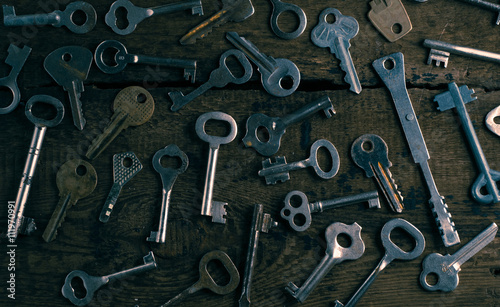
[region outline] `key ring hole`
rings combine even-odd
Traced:
[[[67,52],[62,55],[62,60],[65,62],[70,62],[72,58],[72,55],[69,53]]]
[[[427,285],[432,287],[437,285],[439,281],[439,275],[433,272],[431,272],[425,276],[425,281]]]
[[[416,248],[416,242],[412,235],[411,235],[401,227],[396,227],[390,232],[389,237],[392,242],[402,250],[407,253],[411,252],[412,251]]]
[[[325,22],[329,24],[332,24],[336,22],[336,16],[333,14],[327,14],[324,19]]]
[[[270,138],[270,134],[268,128],[264,126],[259,126],[257,129],[256,135],[258,140],[263,143],[265,143],[269,142]]]
[[[31,112],[34,117],[48,121],[51,121],[57,118],[58,113],[54,106],[48,103],[41,101],[40,101],[32,105]]]
[[[115,14],[116,20],[115,18],[116,25],[118,29],[122,30],[126,29],[129,25],[130,24],[128,18],[128,11],[126,7],[122,6],[121,6],[116,9]]]
[[[391,70],[395,68],[396,63],[395,63],[394,59],[388,58],[389,59],[385,59],[383,63],[383,67],[387,70]]]
[[[307,220],[306,219],[305,215],[301,213],[296,213],[293,218],[293,222],[296,226],[301,227],[305,225]]]
[[[118,62],[116,61],[116,57],[118,53],[120,50],[114,47],[105,48],[101,55],[101,59],[105,66],[116,67],[118,66]]]
[[[163,155],[160,159],[160,164],[163,168],[170,169],[179,169],[181,168],[183,164],[181,158],[177,156],[175,156]]]
[[[235,79],[239,79],[245,76],[245,71],[246,71],[241,62],[235,55],[229,55],[224,59],[224,63],[228,70],[234,77]]]
[[[374,143],[370,140],[366,140],[362,142],[361,146],[362,150],[369,153],[373,151],[374,149]]]
[[[224,137],[228,135],[231,131],[231,127],[230,123],[225,121],[213,119],[209,119],[205,124],[204,131],[205,129],[206,135],[207,134],[211,136],[217,136]]]
[[[286,89],[284,90],[289,90],[293,88],[294,84],[294,79],[290,76],[286,76],[280,79],[280,84],[281,88]]]
[[[133,165],[133,161],[132,158],[129,157],[125,157],[122,161],[122,165],[127,168],[129,168]]]
[[[78,9],[72,13],[70,18],[72,22],[73,23],[77,26],[82,26],[87,23],[88,19],[87,13],[84,11],[80,9]]]
[[[143,93],[139,93],[136,97],[136,101],[141,104],[145,103],[147,100],[147,96]]]
[[[493,122],[498,125],[500,125],[500,116],[497,116],[493,118]]]
[[[278,26],[281,31],[287,33],[291,33],[295,31],[300,25],[300,20],[297,14],[290,10],[286,10],[279,13],[277,17],[276,22]]]
[[[76,169],[76,173],[77,175],[82,177],[86,175],[88,171],[86,166],[84,165],[79,165]]]
[[[217,259],[211,259],[207,264],[207,270],[210,276],[218,287],[224,287],[226,286],[230,283],[231,279],[231,277],[229,273],[221,261]]]
[[[2,85],[0,85],[0,109],[6,108],[10,106],[13,102],[14,98],[14,93],[12,89],[6,86]]]
[[[396,23],[394,24],[393,24],[391,29],[394,34],[400,34],[402,32],[403,28],[401,24],[400,23]]]
[[[352,246],[353,242],[353,241],[350,235],[346,233],[339,233],[336,238],[337,242],[341,247],[345,248],[349,248]]]
[[[330,152],[326,147],[322,146],[318,148],[317,155],[317,159],[318,167],[323,170],[331,170],[333,167],[334,163],[333,158]]]
[[[289,209],[285,209],[284,211],[283,209],[283,215],[287,217],[290,216],[291,212]]]
[[[87,290],[83,282],[83,279],[77,276],[71,280],[71,287],[74,291],[75,297],[78,299],[82,299],[86,297],[87,295]]]
[[[289,199],[289,203],[291,207],[296,208],[298,208],[302,206],[303,202],[303,198],[299,195],[292,195]]]

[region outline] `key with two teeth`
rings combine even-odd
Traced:
[[[476,49],[464,46],[457,45],[435,40],[425,39],[423,45],[426,47],[430,48],[429,57],[428,55],[427,64],[430,65],[434,59],[436,67],[442,64],[445,69],[447,67],[450,54],[455,54],[477,59],[482,60],[488,61],[496,63],[500,63],[500,54],[492,52]]]
[[[306,27],[307,23],[307,18],[305,12],[298,6],[294,4],[289,3],[278,0],[270,0],[273,6],[273,9],[270,21],[271,28],[275,34],[279,37],[283,39],[294,39],[300,36],[304,31]],[[278,17],[285,12],[289,12],[293,14],[297,17],[298,22],[298,26],[294,31],[290,32],[285,32],[280,28],[278,22]]]
[[[360,258],[364,253],[365,249],[365,245],[361,237],[361,232],[362,228],[359,224],[355,223],[348,225],[338,222],[336,222],[327,227],[325,232],[326,248],[325,254],[320,263],[300,288],[290,281],[285,289],[299,302],[304,302],[310,294],[327,274],[330,272],[334,265],[339,264],[346,260],[355,260]],[[344,247],[338,243],[337,239],[340,234],[347,235],[350,239],[350,246]]]
[[[46,242],[50,242],[54,240],[57,234],[57,230],[61,225],[65,218],[67,211],[81,199],[90,195],[94,190],[97,184],[97,174],[93,166],[86,161],[78,159],[74,159],[67,162],[60,167],[56,177],[56,181],[60,198],[57,204],[45,230],[42,237]]]
[[[0,88],[8,88],[12,94],[12,102],[8,106],[4,107],[0,107],[0,114],[7,114],[11,112],[19,105],[21,97],[19,87],[17,83],[17,79],[21,70],[30,54],[32,49],[25,45],[22,49],[12,44],[8,47],[8,55],[4,62],[12,68],[10,72],[7,76],[0,79]]]

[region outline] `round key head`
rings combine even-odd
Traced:
[[[120,91],[117,95],[114,101],[113,108],[115,113],[119,111],[127,113],[128,115],[126,120],[130,126],[137,126],[146,123],[150,119],[153,114],[155,105],[152,95],[144,88],[136,86],[131,86]]]
[[[152,161],[154,169],[163,176],[170,176],[177,175],[181,174],[185,172],[189,164],[189,160],[186,154],[182,151],[180,149],[177,145],[171,144],[160,150],[156,152],[154,156]],[[180,166],[177,168],[168,168],[163,166],[161,162],[162,158],[166,156],[176,158],[178,158],[180,162]]]
[[[500,201],[500,194],[499,189],[497,184],[500,182],[500,172],[490,169],[488,173],[492,181],[491,183],[485,173],[481,172],[476,179],[471,188],[473,197],[477,202],[487,204],[496,203]]]
[[[273,10],[272,15],[270,20],[270,24],[273,31],[277,36],[283,39],[293,39],[299,37],[304,31],[306,27],[307,23],[307,18],[305,13],[299,6],[289,3],[278,0],[271,0],[273,6]],[[281,14],[287,12],[296,15],[299,22],[298,27],[294,31],[290,32],[285,32],[279,27],[278,20]]]
[[[65,26],[71,31],[78,34],[84,34],[92,30],[96,24],[97,17],[97,13],[92,5],[86,2],[80,1],[76,1],[67,5],[65,10],[61,15],[61,19],[60,24]],[[75,15],[78,12],[83,12],[85,15],[84,23],[80,24],[74,21]]]
[[[153,11],[137,7],[132,3],[128,0],[116,0],[111,6],[108,12],[105,16],[105,23],[116,33],[120,35],[127,35],[131,33],[135,30],[137,25],[146,18],[151,16],[152,12]],[[127,13],[126,16],[127,23],[127,27],[120,29],[117,24],[117,19],[116,12],[120,9],[125,9]]]
[[[240,280],[240,276],[238,271],[236,267],[230,258],[227,254],[219,250],[215,250],[207,253],[203,256],[199,264],[200,279],[198,282],[200,288],[205,288],[210,290],[215,293],[220,295],[224,295],[229,293],[233,291],[238,287]],[[214,260],[220,261],[229,274],[230,278],[229,282],[223,286],[217,284],[213,279],[208,271],[208,263]]]
[[[422,233],[412,224],[405,220],[400,218],[396,218],[391,220],[384,225],[381,231],[381,239],[387,255],[390,259],[408,260],[412,260],[420,256],[425,248],[425,239]],[[406,232],[415,239],[415,246],[412,251],[408,252],[404,251],[391,240],[390,235],[392,231],[398,227]]]
[[[65,113],[64,108],[62,102],[55,98],[51,96],[45,95],[36,95],[31,97],[26,104],[25,109],[25,115],[31,122],[37,126],[44,127],[52,127],[56,126],[61,123]],[[33,107],[38,103],[42,103],[53,106],[55,108],[57,113],[55,117],[51,119],[47,119],[36,117],[32,112]]]
[[[223,87],[230,83],[238,84],[242,84],[248,81],[252,77],[253,71],[252,65],[244,53],[236,49],[229,49],[221,55],[219,62],[219,67],[211,72],[209,80],[214,87]],[[227,59],[232,56],[239,62],[242,67],[244,71],[243,75],[240,77],[235,76],[230,70],[226,63]]]
[[[437,253],[433,253],[426,256],[422,263],[423,272],[422,270],[420,277],[420,282],[423,288],[429,291],[435,291],[439,290],[445,292],[449,292],[454,290],[458,286],[459,282],[458,270],[454,269],[452,262],[454,261],[454,257],[449,255],[444,256]],[[437,282],[432,284],[427,281],[427,277],[430,275],[434,275],[437,279]]]
[[[128,54],[126,47],[120,42],[115,40],[107,40],[100,43],[96,49],[94,57],[96,65],[103,72],[109,74],[115,74],[120,72],[124,70],[128,63],[126,59]],[[111,63],[105,58],[105,54],[108,54],[109,50],[116,51],[112,60]]]
[[[325,237],[327,244],[325,253],[341,260],[354,260],[360,258],[363,254],[365,250],[365,245],[361,237],[360,233],[362,228],[359,224],[355,223],[348,225],[340,222],[336,222],[328,226],[325,232]],[[342,234],[348,236],[350,240],[350,245],[346,247],[341,246],[338,242],[338,237]]]
[[[281,141],[281,138],[286,131],[283,121],[277,117],[270,117],[260,113],[251,115],[247,120],[246,127],[247,132],[243,139],[242,139],[245,146],[254,148],[259,153],[264,156],[270,156],[276,153],[279,149]],[[259,131],[263,130],[267,132],[265,137],[259,137]]]
[[[356,139],[353,143],[351,147],[351,156],[355,163],[357,165],[365,171],[367,177],[372,177],[375,175],[370,165],[374,161],[381,163],[385,167],[389,168],[392,164],[389,160],[387,155],[388,151],[387,145],[383,139],[379,136],[374,134],[365,134]]]
[[[285,198],[284,202],[285,204],[284,208],[280,212],[281,217],[289,222],[290,226],[296,231],[304,231],[310,226],[312,218],[309,204],[307,196],[301,191],[296,190],[288,193]],[[299,198],[299,202],[295,201]]]
[[[263,86],[268,93],[274,96],[279,97],[285,97],[290,95],[295,92],[299,85],[301,80],[299,68],[291,61],[287,59],[279,58],[275,60],[276,64],[275,69],[270,72],[266,70],[261,71],[261,79]]]
[[[319,139],[312,144],[310,151],[310,157],[308,158],[317,175],[323,179],[329,179],[334,177],[337,173],[339,169],[340,165],[340,158],[338,152],[333,144],[329,141],[325,139]],[[331,170],[327,171],[322,170],[319,164],[318,157],[318,152],[321,147],[326,148],[329,152],[332,163]]]
[[[74,159],[69,161],[68,161],[60,167],[56,177],[56,181],[60,194],[71,193],[71,197],[75,199],[81,199],[91,194],[94,190],[97,184],[97,174],[93,166],[89,162],[79,159]]]
[[[211,147],[218,148],[222,144],[227,144],[231,142],[235,139],[237,132],[237,126],[235,120],[229,115],[225,113],[219,112],[210,112],[203,114],[198,118],[196,122],[195,127],[196,132],[200,139],[210,144]],[[217,136],[213,136],[206,133],[205,128],[206,123],[210,120],[217,120],[229,123],[230,129],[228,135],[223,137]]]

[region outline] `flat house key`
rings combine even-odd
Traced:
[[[477,59],[482,60],[488,61],[500,64],[500,54],[492,52],[476,49],[464,46],[457,45],[435,40],[425,39],[423,43],[424,46],[430,48],[427,63],[429,66],[434,60],[437,67],[443,64],[443,67],[447,67],[450,54],[454,54],[461,55]]]
[[[294,4],[283,2],[279,0],[270,0],[273,6],[273,9],[270,21],[271,28],[275,34],[279,37],[283,39],[294,39],[300,36],[304,31],[306,27],[307,23],[307,18],[305,12],[298,6]],[[296,15],[299,23],[298,27],[294,31],[290,32],[285,32],[279,27],[278,22],[278,17],[285,12],[290,12],[295,15]]]
[[[64,116],[64,108],[62,103],[54,97],[43,95],[37,95],[30,98],[26,104],[25,109],[25,115],[35,126],[23,172],[15,202],[14,213],[9,215],[7,235],[11,243],[16,239],[18,234],[30,235],[36,230],[36,226],[34,220],[23,216],[24,211],[29,194],[31,186],[42,147],[43,141],[48,127],[55,127],[61,122]],[[42,103],[53,106],[56,111],[56,116],[49,120],[42,118],[35,117],[32,112],[32,109],[36,103]]]
[[[7,114],[13,111],[19,105],[21,97],[19,87],[17,83],[17,79],[21,70],[30,54],[32,49],[26,45],[22,49],[10,43],[8,50],[8,55],[5,61],[6,64],[12,67],[11,71],[6,77],[0,78],[0,88],[8,88],[12,94],[12,102],[8,106],[4,107],[0,107],[0,114]]]
[[[97,277],[89,275],[85,272],[80,270],[76,270],[69,273],[66,277],[65,282],[61,290],[64,297],[68,299],[72,303],[77,306],[84,306],[90,303],[96,291],[103,286],[114,280],[122,279],[155,269],[157,265],[154,254],[151,250],[143,259],[144,264],[133,268],[114,273],[109,275]],[[72,285],[72,282],[75,278],[79,278],[83,282],[83,286],[85,290],[85,297],[78,297],[75,292],[75,290]]]
[[[412,30],[412,25],[409,17],[403,5],[400,0],[374,0],[370,2],[371,9],[368,14],[368,17],[372,23],[385,38],[391,42],[393,42],[401,38]]]
[[[145,19],[156,15],[172,13],[190,9],[192,14],[203,15],[203,10],[201,0],[192,0],[179,2],[148,8],[137,7],[130,0],[116,0],[111,6],[105,17],[105,22],[116,34],[123,35],[127,35],[131,33],[136,29],[137,25]],[[127,13],[126,17],[127,21],[127,26],[124,28],[120,28],[117,23],[117,19],[116,12],[120,9],[125,9]]]

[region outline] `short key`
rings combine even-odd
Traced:
[[[347,260],[355,260],[361,257],[364,253],[365,249],[365,245],[361,237],[361,226],[356,223],[348,225],[338,222],[336,222],[327,227],[325,232],[326,248],[325,254],[320,263],[300,288],[290,281],[285,289],[299,302],[304,302],[310,294],[335,265]],[[338,243],[337,238],[342,233],[350,238],[350,246],[344,247]]]
[[[30,54],[32,49],[26,45],[22,49],[12,44],[8,47],[8,55],[4,62],[12,68],[9,75],[0,79],[0,88],[7,88],[11,91],[12,95],[12,102],[8,106],[4,107],[0,107],[0,114],[7,114],[13,111],[19,105],[21,97],[19,87],[17,83],[17,79],[21,70]]]
[[[456,54],[473,58],[492,62],[496,63],[500,63],[500,53],[495,53],[458,45],[448,43],[441,41],[425,39],[423,45],[426,47],[430,48],[427,64],[430,65],[434,59],[436,66],[440,66],[442,63],[445,68],[447,67],[450,54]]]

